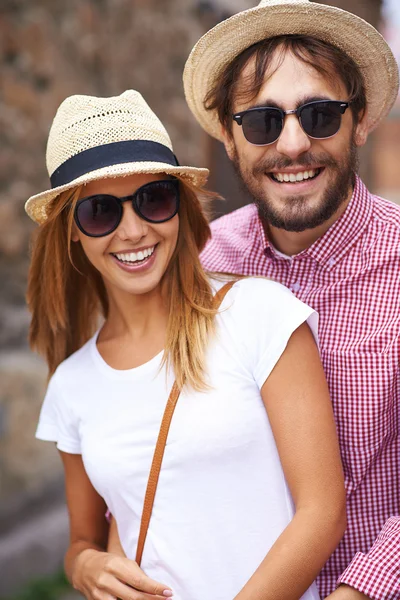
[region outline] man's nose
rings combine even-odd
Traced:
[[[310,149],[311,145],[311,140],[304,131],[301,126],[298,117],[294,113],[289,115],[286,115],[282,132],[277,142],[276,148],[278,152],[294,160],[302,154]]]
[[[136,213],[130,201],[126,201],[122,203],[123,213],[121,221],[116,231],[116,235],[122,240],[131,240],[136,242],[145,236],[148,231],[148,223]]]

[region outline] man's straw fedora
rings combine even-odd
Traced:
[[[167,132],[161,122],[147,104],[139,92],[131,89],[116,97],[106,98],[78,95],[67,98],[59,107],[50,130],[46,153],[47,166],[52,188],[28,199],[25,206],[26,211],[33,220],[40,224],[47,220],[47,207],[60,193],[95,180],[141,173],[166,173],[186,179],[200,187],[205,184],[209,173],[207,169],[184,166],[180,166],[173,152],[171,141]]]
[[[221,140],[221,128],[216,111],[207,111],[204,106],[205,98],[229,63],[245,49],[262,40],[281,35],[300,34],[312,36],[327,42],[339,48],[352,58],[360,68],[363,75],[367,94],[369,131],[373,129],[381,122],[391,109],[397,97],[399,85],[399,74],[395,58],[387,43],[374,27],[362,19],[346,11],[333,7],[304,0],[261,0],[258,6],[235,15],[220,23],[204,35],[194,47],[187,61],[183,77],[185,93],[189,107],[200,124],[211,136]]]

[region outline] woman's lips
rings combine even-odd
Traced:
[[[157,244],[152,254],[140,261],[134,262],[127,262],[123,261],[118,258],[113,254],[111,254],[112,259],[120,268],[126,272],[131,273],[136,273],[145,271],[151,268],[155,264],[158,246]]]

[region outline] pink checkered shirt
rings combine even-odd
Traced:
[[[400,207],[371,194],[358,179],[352,199],[343,216],[311,247],[291,258],[280,257],[269,243],[254,205],[249,205],[212,222],[212,238],[201,255],[203,264],[207,270],[271,277],[290,288],[297,297],[318,311],[320,318],[320,350],[335,412],[346,483],[348,507],[348,529],[341,543],[320,574],[318,584],[322,599],[330,594],[340,582],[357,589],[374,600],[400,600],[400,493],[399,478],[400,456],[399,430],[400,400],[399,355],[400,331]]]

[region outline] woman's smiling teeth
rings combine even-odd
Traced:
[[[112,253],[118,260],[124,263],[128,264],[132,264],[142,262],[146,259],[150,257],[153,253],[155,249],[155,246],[153,246],[137,252],[116,253]]]
[[[305,171],[296,173],[270,173],[271,177],[276,181],[280,183],[296,183],[301,182],[305,180],[312,179],[321,173],[321,169],[313,169]]]

